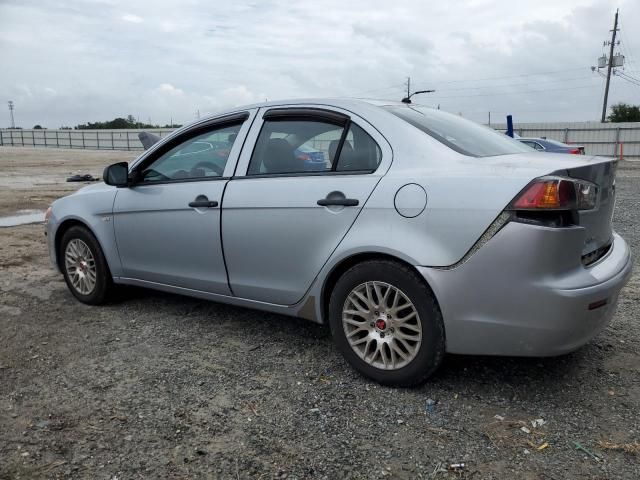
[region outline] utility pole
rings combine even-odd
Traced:
[[[14,105],[13,101],[8,101],[8,106],[10,114],[11,126],[12,129],[15,129],[15,124],[13,111],[14,109]]]
[[[488,115],[488,126],[491,126],[491,113],[489,110]]]
[[[618,10],[616,10],[614,21],[614,26],[612,32],[612,38],[610,44],[610,51],[609,55],[607,73],[605,89],[601,121],[603,124],[606,119],[606,115],[610,80],[614,59],[614,50],[616,34],[618,30]]]

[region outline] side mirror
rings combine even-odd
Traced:
[[[103,181],[108,185],[119,187],[126,187],[129,185],[128,178],[128,162],[120,162],[111,165],[105,168],[103,174]]]

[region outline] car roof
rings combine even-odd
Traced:
[[[342,108],[348,110],[374,106],[379,107],[389,106],[408,107],[408,104],[389,100],[338,97],[336,98],[309,98],[287,99],[268,101],[246,105],[241,105],[234,108],[206,115],[201,119],[213,118],[243,110],[267,107],[276,107],[286,105],[325,105],[323,106]],[[428,106],[423,104],[412,104],[415,105]]]

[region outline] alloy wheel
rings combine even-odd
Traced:
[[[97,278],[96,263],[93,254],[87,244],[82,240],[75,238],[68,242],[65,251],[65,264],[67,273],[70,281],[74,289],[79,293],[83,295],[89,295],[94,289],[96,285],[96,276]]]
[[[396,370],[409,364],[419,352],[422,341],[422,325],[417,309],[408,297],[399,289],[387,283],[378,281],[369,281],[354,287],[347,297],[342,310],[342,323],[348,343],[356,354],[369,365],[385,370]]]

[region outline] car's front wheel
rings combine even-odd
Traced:
[[[60,244],[61,266],[66,284],[73,295],[83,303],[94,305],[102,304],[107,300],[113,288],[112,278],[105,258],[98,242],[89,230],[81,226],[74,226],[64,232]]]
[[[382,384],[398,386],[412,386],[423,382],[437,369],[444,355],[445,343],[442,316],[431,290],[417,274],[407,266],[389,260],[377,260],[360,263],[347,270],[337,282],[330,298],[329,311],[331,328],[336,345],[349,363],[362,374]]]

